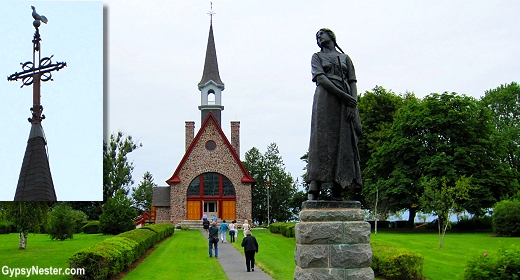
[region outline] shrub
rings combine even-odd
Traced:
[[[269,231],[272,233],[276,233],[280,234],[281,232],[281,226],[285,223],[279,222],[275,222],[277,223],[273,223],[269,225]]]
[[[422,255],[411,252],[405,250],[383,245],[373,242],[372,244],[372,263],[371,267],[376,275],[385,277],[385,279],[392,280],[402,280],[423,279],[422,275],[423,267],[423,259]]]
[[[150,230],[156,232],[158,236],[158,240],[161,240],[168,236],[172,235],[174,232],[175,227],[171,224],[167,223],[160,223],[162,224],[158,224],[148,225],[141,228],[140,229]]]
[[[185,224],[180,224],[180,229],[183,230],[189,230],[190,229],[189,225]]]
[[[111,234],[115,235],[130,230],[135,229],[135,223],[132,219],[137,216],[136,212],[132,207],[132,202],[127,198],[125,194],[121,192],[117,192],[113,198],[109,198],[104,205],[104,212],[100,216],[100,231],[105,234]]]
[[[164,235],[173,234],[173,225],[169,224],[158,224],[132,230],[118,235],[100,242],[75,254],[69,260],[70,268],[85,268],[86,272],[84,276],[74,276],[78,279],[109,279],[122,271],[141,256],[159,240],[159,231]]]
[[[73,211],[71,207],[66,204],[60,203],[55,205],[52,209],[49,214],[49,223],[47,228],[47,232],[52,240],[58,240],[62,241],[66,239],[73,239],[73,235],[76,227],[76,223],[73,215]]]
[[[127,238],[136,242],[137,245],[134,250],[135,255],[140,256],[145,253],[147,249],[153,246],[158,240],[158,233],[148,230],[135,229],[130,231],[122,233],[116,236],[117,237]]]
[[[83,226],[86,224],[87,220],[87,216],[83,211],[79,210],[72,210],[72,218],[74,222],[74,233],[81,233],[82,231]]]
[[[13,229],[14,227],[11,222],[3,221],[5,222],[0,222],[0,234],[6,234],[10,233]]]
[[[451,226],[453,229],[464,230],[488,230],[492,228],[492,218],[491,216],[487,216],[479,217],[474,216],[470,218],[464,217]]]
[[[520,220],[518,217],[518,213],[520,213],[520,200],[515,199],[513,200],[504,200],[499,202],[495,204],[494,210],[492,218],[493,224],[493,230],[498,236],[513,237],[520,237]]]
[[[136,242],[127,238],[117,237],[113,237],[97,243],[90,247],[80,251],[75,254],[68,260],[71,268],[85,268],[85,275],[75,275],[75,279],[109,279],[113,276],[116,275],[129,265],[138,257],[134,253],[133,248],[137,246]]]
[[[477,280],[488,280],[511,279],[520,279],[520,250],[513,246],[506,250],[502,248],[498,250],[497,256],[491,256],[486,253],[482,253],[467,262],[465,269],[464,279]]]
[[[100,222],[98,221],[90,221],[82,227],[82,231],[87,234],[96,234],[100,233],[99,226]]]

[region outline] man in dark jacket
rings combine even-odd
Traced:
[[[203,228],[207,233],[209,228],[210,223],[208,219],[207,221],[207,218],[204,218],[203,221]]]
[[[258,253],[258,245],[257,241],[255,237],[251,235],[251,231],[247,230],[246,232],[246,236],[242,241],[242,242],[241,246],[244,247],[244,251],[246,259],[246,262],[247,272],[254,271],[254,261],[255,253]]]
[[[218,235],[219,231],[218,227],[215,225],[217,224],[216,222],[212,222],[211,227],[209,227],[209,232],[208,236],[209,244],[209,253],[210,259],[212,256],[212,251],[213,247],[215,251],[215,257],[218,258],[218,243],[219,239]]]

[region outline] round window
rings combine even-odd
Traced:
[[[215,141],[211,140],[207,141],[205,145],[206,149],[211,151],[215,149],[216,148],[216,144]]]

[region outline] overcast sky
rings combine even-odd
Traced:
[[[22,72],[21,64],[33,60],[33,47],[32,42],[35,31],[33,24],[31,5],[34,5],[38,13],[47,17],[49,23],[40,25],[41,47],[41,58],[53,56],[52,63],[66,62],[68,66],[57,72],[52,72],[53,81],[41,82],[41,102],[46,119],[42,123],[46,138],[51,172],[57,197],[61,201],[98,200],[102,199],[102,155],[103,119],[103,5],[102,1],[92,2],[0,1],[0,11],[2,11],[2,21],[0,28],[0,201],[13,201],[31,127],[27,119],[32,116],[29,108],[32,107],[32,85],[21,88],[23,81],[8,81],[6,77],[17,72]]]
[[[335,32],[339,46],[350,56],[355,66],[359,93],[368,91],[379,85],[396,93],[413,92],[420,98],[431,93],[454,92],[479,98],[488,90],[513,81],[520,82],[520,33],[519,24],[520,1],[278,1],[214,1],[213,5],[213,26],[220,76],[225,85],[222,95],[222,126],[229,139],[231,120],[240,120],[241,160],[249,149],[256,147],[263,153],[271,142],[277,143],[287,170],[295,179],[301,175],[304,165],[300,158],[308,149],[311,109],[315,85],[311,80],[310,64],[312,53],[319,51],[314,34],[324,26]],[[157,184],[165,186],[185,153],[185,120],[196,121],[196,132],[200,127],[200,91],[196,87],[202,76],[209,26],[210,1],[104,1],[108,16],[108,106],[107,133],[115,133],[120,130],[142,143],[143,147],[131,153],[130,158],[135,166],[133,177],[137,186],[146,170],[151,172]]]

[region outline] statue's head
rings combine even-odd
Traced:
[[[316,34],[316,39],[317,43],[321,50],[322,47],[320,43],[319,44],[318,35],[319,34],[321,30],[322,31],[328,34],[329,36],[332,40],[335,46],[337,45],[336,42],[336,37],[333,31],[327,28],[321,28]]]

